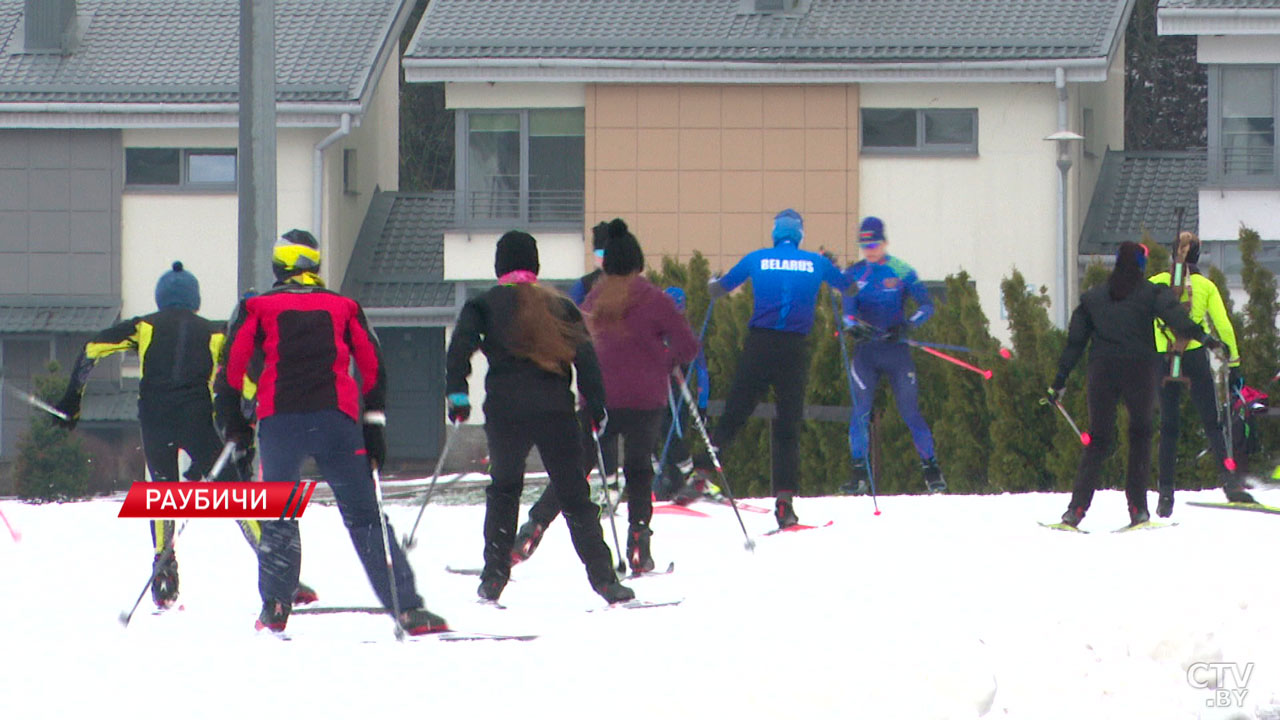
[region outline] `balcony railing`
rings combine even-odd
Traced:
[[[478,223],[504,221],[534,224],[543,223],[580,224],[584,217],[584,193],[579,190],[530,190],[523,203],[520,191],[470,191],[466,193],[466,221]]]

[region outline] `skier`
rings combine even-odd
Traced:
[[[670,381],[668,403],[672,411],[665,415],[660,435],[667,447],[665,457],[660,447],[658,476],[655,480],[655,498],[659,500],[674,500],[679,504],[686,505],[705,495],[716,495],[719,490],[705,475],[711,464],[709,459],[702,453],[696,459],[692,450],[692,413],[697,412],[704,419],[709,400],[710,384],[705,354],[701,349],[693,362],[687,380],[694,386],[697,408],[691,408],[684,404],[678,381],[673,377]],[[678,310],[684,313],[686,306],[686,295],[681,287],[673,286],[663,289],[673,300]]]
[[[253,428],[239,410],[251,367],[261,367],[254,390],[263,481],[298,482],[305,457],[311,456],[333,491],[356,552],[383,607],[399,609],[398,622],[411,636],[448,630],[446,620],[426,610],[415,589],[414,574],[390,524],[380,513],[371,470],[385,462],[385,371],[379,346],[358,302],[326,289],[319,275],[321,260],[318,241],[309,231],[291,230],[276,241],[271,262],[276,281],[270,291],[241,301],[235,314],[217,383],[219,422],[231,442],[247,447]],[[301,541],[297,520],[263,521],[259,549],[259,592],[264,605],[255,627],[280,632],[285,629],[292,607],[301,561]],[[397,597],[393,599],[384,543],[389,543]],[[359,385],[348,369],[352,362],[359,374]]]
[[[604,389],[596,356],[580,314],[569,299],[536,283],[540,267],[536,240],[525,232],[509,231],[500,238],[495,252],[495,270],[499,284],[463,305],[448,347],[446,388],[449,420],[461,422],[470,416],[469,383],[472,355],[479,349],[487,358],[485,414],[492,483],[486,491],[484,566],[477,595],[488,601],[497,601],[509,579],[512,550],[528,452],[536,445],[563,510],[577,554],[584,564],[591,588],[612,604],[633,599],[634,591],[618,582],[599,522],[599,508],[591,502],[588,485],[582,471],[582,452],[570,383],[576,368],[578,387],[594,425],[607,428]]]
[[[1210,449],[1219,465],[1224,491],[1231,502],[1253,503],[1254,499],[1244,488],[1236,473],[1226,467],[1227,451],[1222,424],[1219,419],[1215,384],[1208,354],[1200,342],[1190,341],[1182,354],[1181,372],[1190,381],[1190,399],[1200,417]],[[1193,233],[1183,232],[1179,239],[1190,243],[1186,257],[1187,287],[1180,301],[1190,301],[1189,313],[1192,320],[1207,331],[1206,319],[1210,321],[1229,356],[1229,398],[1244,385],[1239,369],[1240,361],[1234,330],[1217,286],[1199,271],[1198,264],[1201,245]],[[1160,389],[1160,405],[1161,417],[1159,451],[1157,516],[1171,516],[1174,500],[1174,477],[1182,393],[1182,382],[1162,382]],[[1155,339],[1157,353],[1164,354],[1175,340],[1167,328],[1157,320]],[[1148,279],[1155,285],[1169,286],[1170,272],[1162,272]],[[1163,376],[1163,367],[1158,366],[1158,375]]]
[[[569,292],[569,296],[577,306],[581,307],[594,285],[602,276],[604,272],[602,268],[606,243],[609,237],[609,222],[601,222],[592,228],[593,260],[595,267],[591,272],[575,281]],[[614,222],[621,222],[618,218]]]
[[[1193,322],[1169,288],[1160,288],[1143,278],[1147,257],[1145,246],[1124,241],[1117,252],[1115,267],[1106,282],[1084,293],[1070,319],[1067,344],[1058,361],[1058,372],[1047,394],[1055,401],[1061,396],[1068,376],[1091,340],[1093,347],[1088,361],[1087,390],[1091,442],[1084,448],[1069,506],[1061,522],[1076,528],[1090,506],[1102,463],[1110,453],[1115,438],[1116,404],[1123,399],[1129,414],[1129,452],[1126,489],[1131,526],[1149,521],[1146,493],[1147,478],[1150,473],[1150,451],[1154,386],[1153,369],[1157,363],[1153,321],[1158,317],[1176,334],[1198,341],[1212,351],[1222,345]]]
[[[776,498],[775,517],[781,529],[798,523],[793,500],[799,484],[799,434],[808,364],[807,338],[812,326],[817,295],[823,281],[842,292],[851,282],[823,255],[798,249],[803,237],[803,219],[797,211],[787,208],[776,215],[772,232],[773,246],[750,252],[721,278],[711,280],[710,289],[712,299],[728,293],[750,279],[753,287],[753,311],[744,347],[726,401],[725,411],[712,436],[712,444],[719,450],[726,449],[749,418],[764,393],[772,386],[776,394],[777,418],[773,425],[772,483]]]
[[[898,258],[887,254],[887,241],[883,220],[869,215],[860,224],[858,241],[864,258],[850,266],[844,273],[856,289],[844,294],[844,326],[856,342],[850,367],[854,388],[853,408],[849,432],[854,478],[840,489],[847,494],[865,494],[869,492],[868,429],[876,387],[882,374],[888,377],[899,412],[911,433],[919,458],[928,493],[945,493],[946,484],[937,462],[931,430],[919,410],[915,367],[905,340],[907,332],[920,326],[932,316],[934,307],[927,288],[919,279],[914,269]],[[908,298],[914,301],[917,309],[908,316],[905,309]]]
[[[198,279],[179,262],[173,262],[171,270],[159,277],[154,294],[158,312],[130,319],[99,332],[84,347],[75,364],[64,395],[55,406],[68,419],[55,421],[72,430],[78,421],[84,388],[97,362],[115,353],[130,351],[139,353],[141,374],[138,407],[144,454],[152,482],[177,482],[183,479],[179,474],[179,449],[192,459],[186,477],[198,479],[208,476],[223,446],[214,427],[211,388],[216,362],[225,338],[225,326],[197,315],[201,302]],[[153,602],[161,609],[174,605],[180,589],[177,558],[171,547],[175,530],[174,520],[152,520],[150,528],[155,554],[153,565],[156,570],[151,589]],[[243,520],[238,522],[243,535],[255,551],[260,528],[257,520]],[[316,601],[315,591],[299,582],[294,601],[300,604]],[[218,479],[234,479],[224,472]],[[246,447],[244,457],[252,450]]]
[[[622,438],[625,450],[623,460],[628,508],[627,558],[633,573],[649,572],[654,568],[650,547],[654,467],[651,458],[657,447],[672,366],[691,362],[698,353],[698,341],[672,299],[639,274],[645,269],[641,246],[621,219],[610,222],[603,265],[604,275],[594,286],[583,306],[603,376],[609,425],[599,433],[602,446],[609,438]],[[530,510],[529,519],[518,534],[515,550],[523,559],[533,552],[545,530],[560,510],[554,488],[548,487]],[[584,423],[585,471],[595,464],[595,441],[588,423]]]

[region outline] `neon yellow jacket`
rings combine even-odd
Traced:
[[[1228,348],[1230,359],[1229,365],[1236,368],[1240,363],[1239,354],[1235,334],[1219,290],[1213,282],[1199,273],[1191,273],[1188,278],[1188,289],[1191,301],[1189,311],[1190,318],[1209,333],[1209,326],[1205,323],[1206,315],[1212,323],[1214,332]],[[1173,336],[1160,320],[1155,320],[1155,338],[1156,350],[1162,353],[1166,351]],[[1170,282],[1170,272],[1162,272],[1148,279],[1154,284],[1169,286]],[[1186,349],[1194,349],[1202,346],[1200,342],[1190,341]],[[1181,301],[1188,299],[1185,292]]]

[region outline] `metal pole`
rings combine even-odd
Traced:
[[[276,167],[275,47],[275,0],[240,0],[240,24],[239,128],[237,166],[239,223],[238,270],[237,280],[240,295],[252,289],[262,290],[272,286],[269,256],[277,234],[276,199],[277,178]]]

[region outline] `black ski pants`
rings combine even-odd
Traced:
[[[1224,469],[1223,462],[1226,458],[1226,444],[1222,425],[1219,417],[1217,397],[1208,352],[1204,347],[1184,351],[1182,358],[1182,373],[1190,382],[1190,399],[1202,422],[1209,446],[1220,468]],[[1169,382],[1161,384],[1160,393],[1161,427],[1158,457],[1159,467],[1158,486],[1161,493],[1170,492],[1174,490],[1177,445],[1180,426],[1180,417],[1183,382]],[[1163,378],[1164,364],[1160,362],[1157,366],[1157,378]]]
[[[799,436],[809,360],[807,336],[797,333],[756,328],[750,328],[727,398],[724,413],[714,430],[711,438],[719,453],[726,450],[771,386],[775,392],[777,415],[773,423],[772,487],[775,494],[799,491]]]
[[[1087,393],[1091,442],[1084,450],[1075,481],[1071,507],[1087,511],[1090,506],[1102,465],[1113,449],[1116,437],[1116,411],[1118,403],[1123,401],[1128,411],[1129,423],[1129,454],[1127,466],[1126,494],[1130,508],[1146,511],[1147,507],[1146,491],[1151,468],[1151,448],[1155,383],[1153,371],[1154,360],[1150,358],[1108,357],[1091,357],[1087,373]]]
[[[487,415],[485,428],[489,450],[491,483],[486,492],[487,500],[484,527],[484,561],[483,580],[509,580],[511,558],[528,454],[536,446],[549,476],[548,496],[560,505],[568,526],[573,546],[586,569],[591,588],[596,589],[615,579],[610,551],[605,543],[599,520],[599,508],[591,501],[588,484],[582,470],[583,456],[575,413],[565,411],[506,418]]]
[[[269,482],[299,482],[302,463],[309,456],[313,458],[324,480],[329,484],[354,547],[382,607],[393,608],[384,542],[389,543],[400,611],[423,607],[423,600],[416,592],[414,574],[390,521],[386,520],[386,535],[382,536],[382,523],[361,427],[351,418],[337,409],[302,413],[277,413],[259,421],[258,437],[263,479]],[[301,539],[297,520],[275,520],[261,522],[261,538],[259,548],[259,591],[264,602],[273,600],[291,603],[298,585],[301,562]]]
[[[620,438],[623,444],[623,468],[630,524],[649,523],[652,516],[652,495],[654,472],[652,456],[657,449],[658,436],[666,408],[643,410],[623,408],[607,408],[609,420],[600,438],[602,448],[613,442],[615,446]],[[561,505],[553,485],[549,485],[530,510],[529,519],[547,527],[561,511]],[[582,436],[583,454],[583,474],[587,475],[598,463],[595,441],[589,422],[584,419]]]

